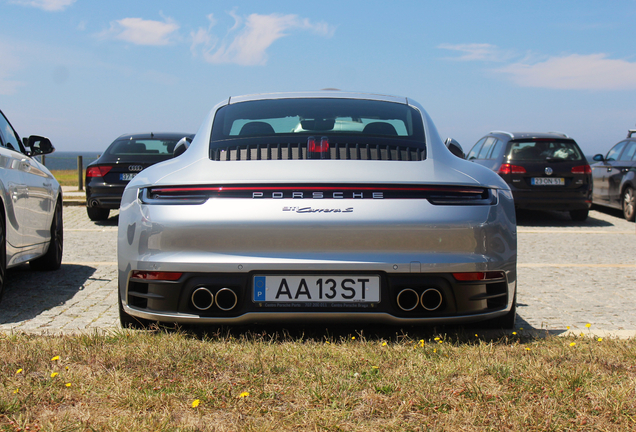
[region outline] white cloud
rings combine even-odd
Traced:
[[[493,61],[497,62],[504,61],[509,58],[510,58],[511,54],[500,49],[497,46],[485,43],[475,43],[471,44],[441,44],[436,48],[455,51],[463,54],[458,57],[451,58],[454,60],[461,61]]]
[[[138,45],[148,45],[157,46],[166,45],[170,43],[172,35],[179,29],[179,25],[169,19],[164,22],[158,21],[146,20],[139,18],[125,18],[117,21],[111,22],[110,29],[100,34],[101,37],[121,40]]]
[[[295,15],[286,15],[274,14],[266,15],[252,14],[244,19],[230,12],[235,21],[234,25],[227,34],[238,31],[236,35],[232,37],[227,36],[222,40],[212,34],[211,30],[215,23],[212,15],[207,16],[211,23],[208,29],[200,28],[195,32],[191,32],[192,43],[191,50],[194,56],[200,54],[208,63],[235,63],[241,65],[261,65],[267,62],[267,49],[277,40],[288,35],[287,31],[296,30],[308,30],[320,35],[328,37],[333,34],[334,29],[326,23],[313,23],[307,19],[302,19]]]
[[[614,90],[631,90],[636,89],[636,64],[625,60],[617,59],[609,59],[606,54],[599,54],[581,55],[575,54],[559,57],[551,57],[545,61],[532,64],[519,62],[494,70],[506,75],[516,84],[523,87],[532,87],[556,89]]]
[[[9,2],[11,3],[26,6],[35,7],[47,11],[61,11],[65,9],[69,6],[73,4],[76,0],[13,0]]]

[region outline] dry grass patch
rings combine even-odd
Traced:
[[[75,168],[75,170],[52,170],[51,172],[56,179],[60,184],[62,186],[78,186],[78,172]]]
[[[407,336],[370,340],[358,335],[319,339],[260,334],[198,336],[176,332],[144,332],[121,331],[112,334],[52,337],[23,335],[0,335],[0,429],[7,431],[28,430],[103,431],[210,431],[331,430],[335,431],[388,430],[434,431],[439,430],[636,430],[636,341],[584,337],[534,339],[517,336],[492,339],[440,336],[418,340]]]

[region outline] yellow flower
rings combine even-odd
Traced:
[[[15,394],[19,393],[19,388],[16,388],[13,393]]]
[[[58,361],[60,359],[59,356],[53,356],[55,357],[51,358],[51,361]]]
[[[70,387],[73,385],[70,383],[66,383],[65,385],[66,387]]]
[[[251,394],[248,392],[242,392],[239,396],[239,398],[242,398],[247,397]]]
[[[598,340],[600,342],[602,342],[603,338],[601,337],[599,337]]]
[[[475,334],[475,337],[478,337],[478,334]]]
[[[51,373],[50,377],[51,375],[51,379],[52,378],[56,377],[58,374],[57,372],[52,372],[54,373]]]
[[[192,403],[192,405],[191,403],[192,408],[197,408],[199,406],[200,402],[200,400],[199,399],[195,399]]]
[[[382,346],[387,346],[387,344],[388,343],[384,342],[383,341]]]
[[[437,349],[434,349],[433,352],[436,353],[437,351]]]
[[[571,342],[570,345],[572,347],[576,345],[576,343],[575,342]]]
[[[66,365],[65,370],[69,370],[69,366],[67,366]]]
[[[528,347],[525,348],[526,351],[530,351],[532,349]]]
[[[354,337],[353,335],[352,340],[355,340],[355,336]]]
[[[566,329],[569,330],[570,330],[570,326],[566,326]]]
[[[438,341],[439,344],[443,344],[443,341],[441,340]]]
[[[586,328],[590,328],[591,326],[590,322],[589,324],[588,322],[585,326]]]
[[[525,329],[522,327],[518,329],[521,331],[522,331]]]
[[[512,335],[516,335],[517,333],[516,332],[512,332]]]
[[[434,339],[435,341],[439,341],[441,339],[439,337],[435,337]]]
[[[23,372],[23,370],[24,369],[20,368],[16,371],[16,374],[19,374]]]
[[[583,337],[585,336],[583,332],[581,332],[580,336]]]
[[[372,366],[372,369],[379,369],[379,367],[377,366]]]

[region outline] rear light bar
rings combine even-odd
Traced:
[[[158,281],[176,281],[181,277],[183,273],[177,272],[169,272],[147,271],[132,271],[131,276],[132,279],[138,279]]]
[[[590,166],[590,165],[585,164],[587,165],[584,165],[576,166],[571,169],[571,173],[574,174],[591,174],[592,170]]]
[[[215,186],[202,185],[200,186],[169,186],[142,188],[139,192],[139,199],[142,204],[163,204],[168,205],[189,204],[202,204],[209,199],[222,198],[267,199],[289,199],[293,200],[326,199],[426,199],[434,205],[495,205],[498,199],[496,190],[482,187],[458,186],[412,185],[362,185],[358,186],[308,185],[237,185]]]
[[[101,165],[99,166],[91,166],[87,167],[86,172],[86,177],[104,177],[112,168],[112,166],[109,166]]]
[[[508,163],[503,163],[499,169],[498,174],[502,175],[505,174],[524,174],[526,173],[526,169],[524,167],[510,164]]]
[[[505,278],[505,273],[502,271],[494,271],[492,272],[473,272],[457,273],[453,273],[453,277],[458,281],[463,282],[470,282],[485,281],[503,279]]]

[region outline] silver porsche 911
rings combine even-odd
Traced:
[[[419,104],[407,98],[329,91],[313,93],[273,94],[233,97],[220,103],[209,114],[190,145],[183,141],[174,151],[181,156],[141,171],[124,190],[119,219],[118,246],[120,318],[123,326],[142,327],[152,322],[231,324],[303,322],[414,324],[456,324],[485,321],[491,326],[512,328],[516,313],[516,225],[513,199],[507,184],[494,172],[453,155],[441,140],[429,116]]]

